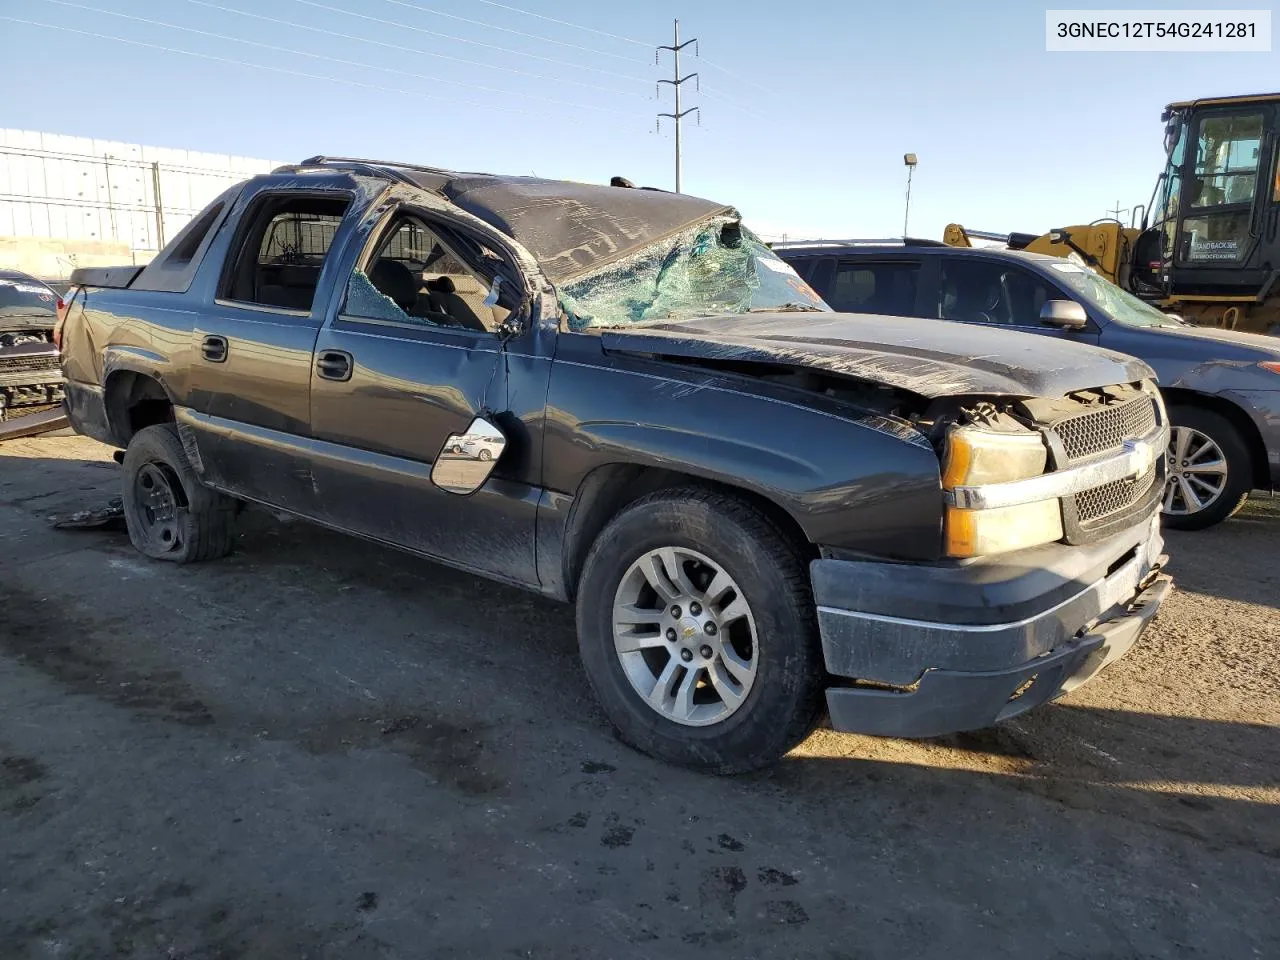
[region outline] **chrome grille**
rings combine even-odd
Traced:
[[[1103,518],[1126,508],[1140,500],[1149,492],[1158,472],[1154,467],[1143,476],[1127,478],[1108,483],[1076,495],[1075,499],[1078,522],[1084,523]]]
[[[1059,421],[1054,428],[1062,442],[1068,457],[1072,461],[1096,455],[1121,447],[1125,440],[1145,437],[1156,428],[1155,408],[1153,398],[1143,395],[1125,404],[1117,404]]]
[[[0,372],[8,373],[13,372],[40,371],[56,371],[59,366],[58,355],[54,355],[21,355],[0,357]]]

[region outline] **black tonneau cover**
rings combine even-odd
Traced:
[[[142,271],[145,266],[122,265],[120,266],[76,268],[71,273],[70,284],[94,287],[121,289],[129,287]]]

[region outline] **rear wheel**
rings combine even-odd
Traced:
[[[1252,487],[1252,463],[1248,449],[1238,430],[1228,419],[1213,411],[1193,406],[1176,406],[1169,409],[1171,436],[1167,456],[1168,474],[1163,503],[1164,524],[1172,529],[1193,530],[1206,528],[1232,516],[1243,506]]]
[[[136,549],[148,557],[180,563],[219,558],[230,552],[233,542],[232,527],[238,506],[237,501],[206,487],[192,469],[174,424],[161,424],[143,428],[132,437],[122,461],[123,487],[122,492],[123,510],[130,539]]]
[[[621,738],[641,751],[674,763],[716,773],[736,773],[770,764],[807,736],[821,716],[825,679],[806,562],[796,545],[765,516],[734,496],[693,488],[652,494],[627,507],[600,534],[588,556],[578,592],[577,611],[580,650],[588,679]]]

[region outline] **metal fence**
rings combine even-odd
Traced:
[[[101,242],[127,245],[132,252],[155,252],[212,199],[236,182],[278,166],[282,162],[0,128],[0,237],[65,241],[73,251],[77,243]]]

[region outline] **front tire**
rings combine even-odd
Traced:
[[[144,427],[132,437],[122,461],[122,494],[123,510],[131,542],[138,551],[151,558],[180,564],[218,558],[230,553],[233,543],[233,525],[239,502],[205,486],[194,473],[173,423]]]
[[[1162,507],[1163,522],[1169,529],[1198,530],[1212,526],[1232,516],[1242,508],[1252,487],[1252,461],[1248,448],[1236,427],[1225,417],[1217,412],[1194,406],[1169,407],[1171,438],[1167,454],[1168,476]]]
[[[796,543],[761,512],[735,497],[705,489],[691,488],[653,493],[628,506],[603,529],[587,557],[576,600],[580,651],[589,682],[621,739],[641,751],[671,763],[722,775],[770,765],[806,737],[819,721],[824,703],[825,676],[806,561]]]

